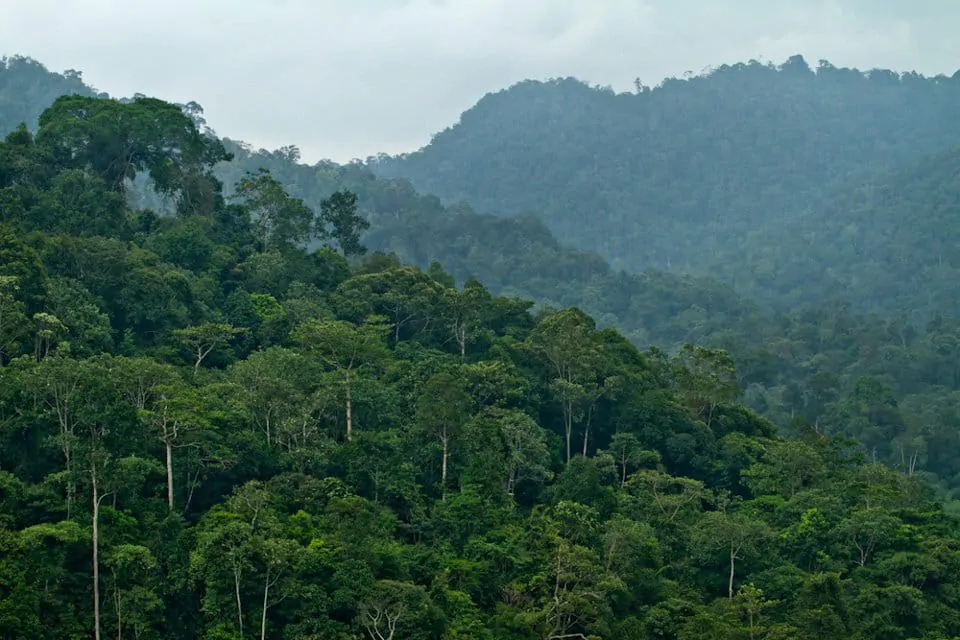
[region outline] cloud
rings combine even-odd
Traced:
[[[56,70],[75,68],[98,88],[117,96],[140,92],[172,100],[197,100],[219,133],[270,148],[298,143],[307,159],[364,157],[379,151],[395,152],[416,149],[484,95],[523,79],[573,75],[598,84],[629,90],[634,77],[654,85],[666,76],[754,58],[779,62],[798,52],[813,62],[823,57],[839,65],[953,73],[949,66],[960,57],[960,47],[949,28],[960,12],[949,0],[913,0],[906,4],[874,0],[740,0],[720,3],[712,0],[276,0],[133,1],[129,0],[5,0],[0,7],[0,39],[7,54],[31,55]]]

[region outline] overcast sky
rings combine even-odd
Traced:
[[[0,54],[28,54],[57,72],[71,68],[82,71],[88,83],[117,97],[139,92],[174,101],[196,100],[205,108],[208,121],[219,134],[269,148],[296,143],[306,160],[362,158],[380,151],[394,153],[419,148],[484,95],[524,79],[573,75],[593,83],[628,91],[636,77],[653,86],[664,77],[754,58],[778,63],[799,52],[812,64],[823,57],[837,65],[952,74],[960,64],[960,2],[954,0],[149,0],[0,0]]]

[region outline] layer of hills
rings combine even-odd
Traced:
[[[360,211],[372,225],[363,239],[371,249],[389,253],[378,257],[382,267],[408,262],[425,269],[437,260],[460,284],[475,276],[494,293],[522,296],[546,308],[576,306],[591,314],[601,326],[617,327],[638,346],[656,345],[671,353],[687,342],[722,347],[734,355],[744,401],[781,426],[799,418],[828,431],[850,435],[886,462],[904,468],[912,450],[921,461],[917,470],[930,474],[948,499],[958,482],[960,468],[951,454],[960,418],[953,400],[960,387],[960,365],[954,345],[960,324],[946,312],[929,323],[912,321],[906,313],[865,315],[831,288],[815,277],[797,279],[798,303],[786,313],[771,314],[718,281],[649,269],[636,275],[612,268],[600,255],[562,245],[534,215],[508,217],[477,213],[467,204],[444,205],[436,196],[419,194],[405,179],[379,178],[364,164],[300,163],[296,147],[257,151],[238,141],[222,140],[235,159],[213,167],[228,195],[245,174],[267,168],[290,193],[317,211],[334,191],[346,188],[357,194]],[[43,105],[18,103],[16,95],[49,97],[62,89],[93,95],[97,92],[78,83],[79,74],[59,75],[30,59],[14,58],[0,72],[0,102],[19,105],[8,114],[0,114],[8,124],[16,117],[40,116]],[[952,298],[938,295],[954,284],[916,286],[917,279],[900,281],[874,273],[857,284],[917,296],[949,312]],[[902,173],[913,189],[888,187],[897,198],[923,201],[932,194],[922,186],[949,174],[949,165],[930,163],[930,167],[947,171]],[[172,202],[156,196],[141,175],[126,196],[136,206],[171,211]],[[874,271],[885,252],[903,250],[897,245],[884,242],[884,232],[874,229],[870,247]],[[822,242],[842,245],[847,225],[837,214],[822,235]],[[934,219],[900,226],[901,236],[941,225],[941,236],[950,229]],[[848,196],[854,202],[872,194],[871,207],[896,201],[878,197],[878,190],[864,187]],[[789,261],[791,254],[759,244],[768,261]],[[850,252],[842,265],[849,273],[870,264]],[[175,245],[154,246],[164,260],[179,260]],[[939,196],[944,220],[950,213],[948,190]],[[830,274],[843,273],[808,259],[810,267]],[[202,126],[202,114],[195,104],[186,110]],[[819,287],[822,293],[813,304],[807,292]],[[873,216],[871,208],[861,205],[860,217]],[[878,267],[903,267],[903,261]]]
[[[473,276],[483,281],[493,292],[524,296],[549,307],[579,306],[597,317],[603,326],[616,326],[641,345],[658,344],[673,346],[687,340],[698,340],[711,331],[733,324],[754,309],[730,288],[710,279],[680,277],[655,269],[636,276],[612,268],[601,256],[562,245],[536,217],[514,219],[476,213],[469,205],[444,206],[436,196],[419,194],[407,180],[379,178],[364,164],[341,165],[322,161],[312,166],[300,163],[298,150],[293,146],[275,150],[256,150],[240,141],[224,139],[225,146],[234,156],[234,161],[216,166],[215,173],[224,183],[227,194],[247,172],[267,168],[289,191],[317,210],[322,200],[338,188],[348,188],[358,195],[360,207],[372,225],[365,240],[372,251],[393,252],[403,261],[425,268],[433,261],[440,261],[460,283]],[[77,93],[83,95],[105,95],[84,84],[78,71],[65,75],[52,73],[31,58],[10,58],[6,69],[0,68],[0,104],[17,105],[0,112],[0,135],[9,132],[21,121],[34,128],[40,114],[58,94]],[[132,192],[137,205],[163,210],[172,204],[143,189]],[[202,114],[194,110],[193,117],[203,125]],[[140,178],[138,187],[149,186]]]
[[[401,176],[447,202],[467,201],[480,212],[508,216],[532,211],[567,246],[596,251],[616,266],[635,272],[649,267],[719,277],[745,295],[784,312],[834,297],[850,302],[860,311],[901,312],[927,318],[938,312],[956,314],[960,298],[950,295],[958,278],[958,172],[960,168],[960,75],[928,78],[915,74],[837,68],[824,60],[813,70],[798,56],[779,66],[757,63],[725,65],[698,77],[669,79],[652,89],[639,85],[635,93],[616,93],[572,79],[524,82],[485,97],[420,151],[397,157],[380,156],[368,163],[381,176]]]
[[[475,279],[459,287],[439,263],[422,270],[382,253],[365,256],[354,235],[365,225],[347,183],[368,184],[367,202],[407,188],[349,167],[295,165],[292,150],[230,158],[222,142],[196,128],[195,111],[146,97],[123,101],[67,95],[41,111],[35,132],[18,126],[0,147],[0,639],[41,640],[96,638],[259,640],[536,640],[951,639],[960,636],[960,523],[937,502],[929,480],[956,475],[956,353],[955,326],[943,320],[921,335],[897,317],[879,324],[831,307],[789,317],[756,316],[755,335],[765,350],[733,361],[725,350],[695,346],[645,352],[577,309],[531,313],[528,302],[492,294]],[[266,162],[285,162],[287,188],[268,172],[242,173],[227,194],[216,174]],[[744,388],[767,389],[773,423],[742,405]],[[407,195],[424,216],[458,218],[434,199]],[[549,239],[529,218],[499,229],[475,217],[476,233],[515,228]],[[328,188],[314,210],[287,190]],[[534,276],[503,271],[504,283]],[[596,274],[618,278],[594,258]],[[396,214],[383,200],[378,216]]]

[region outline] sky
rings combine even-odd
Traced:
[[[825,58],[835,65],[952,75],[960,64],[960,39],[954,35],[960,20],[960,2],[953,0],[162,0],[0,0],[0,55],[27,55],[56,71],[79,69],[88,83],[117,97],[141,93],[176,102],[196,101],[204,107],[208,121],[218,134],[270,149],[295,143],[307,162],[327,158],[342,162],[375,154],[413,151],[428,143],[432,134],[456,123],[460,114],[489,92],[503,89],[521,80],[569,76],[620,90],[630,90],[636,78],[653,87],[666,77],[752,59],[780,63],[798,52],[812,64]]]

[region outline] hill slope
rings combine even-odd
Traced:
[[[58,96],[71,94],[96,95],[96,91],[84,83],[81,74],[75,71],[68,71],[62,74],[51,73],[40,63],[33,59],[21,56],[0,59],[0,134],[4,135],[25,121],[31,128],[35,127],[41,114]]]
[[[321,162],[312,166],[296,163],[288,151],[254,151],[228,140],[226,146],[236,155],[233,161],[217,167],[217,174],[229,187],[247,171],[268,168],[291,193],[317,209],[321,200],[337,189],[346,188],[358,194],[360,208],[372,225],[364,240],[372,250],[396,254],[401,261],[425,268],[437,260],[461,283],[474,276],[496,293],[521,296],[552,307],[577,306],[597,316],[601,325],[618,327],[639,345],[660,344],[671,347],[686,341],[697,341],[709,335],[737,325],[756,311],[756,307],[740,297],[730,287],[714,280],[679,276],[655,270],[633,275],[615,270],[599,255],[562,246],[540,220],[532,217],[505,218],[475,213],[468,205],[445,206],[435,197],[418,193],[406,180],[377,178],[366,166]]]
[[[310,252],[293,242],[304,206],[266,179],[244,187],[248,200],[228,204],[208,170],[225,153],[218,140],[202,136],[177,106],[146,98],[124,103],[73,96],[44,113],[37,136],[19,130],[0,144],[0,192],[19,205],[0,228],[0,638],[42,640],[123,637],[145,640],[355,640],[360,637],[447,640],[842,638],[933,639],[960,635],[960,522],[935,503],[925,480],[868,462],[845,441],[802,428],[795,438],[778,437],[771,424],[739,404],[733,362],[721,351],[688,347],[675,357],[643,353],[575,308],[533,316],[517,301],[492,296],[478,283],[454,289],[440,271],[382,264],[379,257],[351,265],[332,245]],[[129,159],[180,196],[173,216],[129,208],[116,169]],[[881,389],[862,384],[854,409],[883,417],[881,438],[895,430]],[[159,150],[145,158],[132,151],[148,145]]]
[[[879,313],[902,312],[919,319],[942,314],[960,316],[960,147],[954,147],[868,179],[851,183],[828,193],[799,214],[761,225],[735,243],[712,263],[711,273],[734,284],[747,296],[761,296],[774,301],[781,310],[788,311],[804,300],[837,298],[849,301],[858,308]]]
[[[449,201],[465,200],[482,212],[509,216],[528,211],[540,215],[562,243],[599,252],[618,266],[636,271],[650,266],[703,274],[711,271],[719,260],[732,261],[755,229],[783,223],[840,184],[914,161],[918,157],[960,142],[960,76],[931,78],[881,71],[868,73],[836,68],[824,61],[814,72],[797,56],[778,68],[755,63],[721,67],[709,74],[685,80],[669,79],[655,89],[627,95],[590,87],[573,79],[523,83],[483,98],[452,127],[438,134],[427,147],[405,156],[372,158],[370,165],[379,175],[408,177],[417,187]],[[775,298],[777,284],[756,287]]]
[[[445,207],[437,197],[418,194],[407,180],[376,178],[367,167],[323,162],[311,166],[299,163],[295,148],[256,152],[239,142],[223,141],[236,157],[214,168],[229,190],[246,171],[268,168],[291,193],[306,200],[315,210],[334,190],[346,188],[358,194],[361,208],[373,225],[365,240],[372,248],[396,252],[402,260],[427,268],[431,278],[449,285],[449,276],[431,261],[438,260],[461,281],[475,275],[494,292],[522,295],[551,306],[579,306],[593,314],[600,326],[615,325],[638,345],[657,344],[671,352],[685,341],[727,348],[737,359],[736,375],[746,403],[781,426],[804,421],[824,432],[854,437],[871,456],[897,468],[931,476],[954,511],[960,512],[960,465],[954,453],[960,445],[958,341],[960,322],[946,318],[924,327],[900,317],[873,317],[855,313],[842,304],[818,305],[782,316],[763,313],[718,282],[653,271],[630,275],[612,268],[599,255],[563,247],[537,219],[524,216],[509,218],[478,214],[463,205]],[[59,315],[71,299],[82,303],[82,312],[73,312],[66,322],[81,325],[69,342],[77,354],[88,341],[101,348],[112,343],[107,314],[116,321],[115,334],[128,349],[124,331],[139,327],[152,336],[166,323],[182,322],[211,304],[210,278],[242,281],[280,296],[309,272],[324,287],[345,274],[340,265],[298,263],[289,270],[267,256],[254,256],[234,267],[229,247],[213,247],[196,221],[178,222],[174,213],[158,218],[151,212],[137,211],[127,232],[148,251],[123,252],[123,243],[90,239],[76,259],[84,269],[105,259],[107,266],[90,272],[92,292],[84,293],[68,282],[61,282],[51,309]],[[64,181],[36,212],[43,224],[103,235],[107,219],[86,220],[91,212],[71,205],[77,199],[64,197],[84,183]],[[299,284],[292,289],[291,315],[325,311]],[[246,323],[270,308],[254,309],[252,301],[231,295],[230,314]],[[365,272],[400,269],[398,259],[378,254],[357,268]],[[158,266],[158,261],[207,271],[189,287],[178,270]],[[117,198],[102,194],[86,201],[107,206],[118,224]],[[152,194],[138,193],[137,206],[163,204]],[[137,277],[117,281],[116,273],[125,263]],[[232,221],[220,218],[214,225],[229,235]],[[69,251],[55,268],[72,269]],[[0,180],[24,178],[0,168]],[[26,143],[23,134],[16,134],[10,150]],[[15,327],[18,341],[24,339],[23,326]],[[917,198],[923,197],[922,180],[917,180]],[[10,167],[27,167],[15,158]],[[19,200],[37,205],[35,196]],[[0,358],[8,345],[0,339]]]
[[[425,268],[434,260],[443,263],[459,283],[476,276],[494,292],[522,296],[548,306],[578,306],[596,315],[603,326],[616,326],[640,345],[660,344],[671,347],[688,340],[699,341],[706,336],[731,327],[755,312],[754,306],[741,299],[730,287],[708,279],[685,278],[653,270],[638,276],[618,272],[598,255],[563,246],[537,219],[508,220],[490,215],[478,215],[465,205],[445,207],[437,197],[418,193],[407,180],[378,178],[368,167],[355,163],[343,166],[326,160],[310,165],[301,163],[295,146],[272,151],[254,149],[240,141],[224,139],[224,145],[235,157],[214,167],[228,197],[245,173],[267,168],[291,194],[302,199],[316,211],[322,200],[338,189],[348,189],[358,195],[360,209],[373,225],[365,241],[372,250],[397,253],[403,261]],[[24,120],[33,127],[39,115],[60,92],[94,95],[94,90],[82,84],[79,74],[62,75],[48,71],[43,65],[28,58],[11,59],[0,92],[0,134],[5,134]],[[136,206],[170,211],[173,203],[149,190],[144,176],[139,177],[133,196]]]

